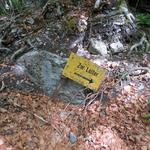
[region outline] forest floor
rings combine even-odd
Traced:
[[[89,149],[124,150],[128,149],[131,150],[150,150],[150,124],[144,118],[143,120],[144,115],[148,113],[147,105],[147,101],[150,96],[150,85],[143,81],[145,88],[140,93],[135,85],[126,86],[116,97],[105,104],[103,104],[99,101],[94,101],[91,105],[87,106],[76,105],[68,104],[58,100],[50,98],[38,90],[26,91],[8,88],[4,89],[0,94],[0,150],[55,150],[70,150],[74,149],[85,150]],[[13,76],[10,76],[14,81],[17,79]]]
[[[150,150],[150,122],[144,118],[145,114],[148,114],[148,100],[150,97],[150,72],[131,77],[129,81],[112,96],[109,91],[113,90],[117,83],[121,79],[111,78],[107,78],[102,87],[104,93],[102,98],[106,99],[108,101],[102,103],[100,98],[84,105],[73,105],[48,96],[38,87],[30,81],[30,79],[22,74],[16,74],[20,68],[19,68],[14,64],[6,57],[1,55],[0,66],[0,110],[0,150],[88,150]],[[26,36],[30,37],[31,35],[38,37],[37,35],[46,35],[41,33],[42,28],[46,28],[39,24],[34,26],[32,23],[32,17],[26,26],[23,21],[13,23],[14,28],[18,27],[18,29],[14,31],[14,29],[8,32],[8,36],[6,36],[4,45],[11,45],[9,48],[15,51],[26,44],[23,40],[26,40]],[[136,64],[143,62],[146,66],[150,66],[150,60],[147,58],[146,63],[142,58],[137,60]],[[23,36],[20,44],[14,41],[22,36]],[[1,21],[7,19],[2,16]],[[49,46],[50,45],[45,45],[44,49]],[[34,46],[30,42],[30,46]],[[109,94],[112,97],[107,97]],[[42,30],[46,32],[45,29]]]

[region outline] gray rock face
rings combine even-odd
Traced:
[[[72,132],[70,132],[69,135],[69,139],[72,144],[77,142],[77,136]]]
[[[112,49],[114,53],[121,52],[123,50],[124,50],[123,44],[119,41],[111,44],[110,45],[111,50]]]
[[[42,87],[43,90],[50,95],[52,95],[54,91],[58,85],[61,78],[61,74],[63,66],[64,66],[66,61],[64,60],[60,57],[56,55],[49,53],[45,51],[37,52],[38,51],[35,51],[27,53],[18,59],[18,63],[24,65],[26,69],[27,74],[28,74],[32,81],[41,87]]]
[[[66,63],[66,59],[63,58],[57,55],[53,54],[49,52],[43,51],[33,51],[25,54],[18,59],[17,62],[19,65],[24,67],[25,69],[25,71],[32,81],[39,86],[50,96],[58,96],[58,98],[63,100],[67,102],[76,103],[81,103],[84,99],[86,97],[81,96],[82,94],[80,93],[79,95],[79,91],[84,87],[68,79],[61,79],[62,71]]]
[[[91,48],[93,53],[94,51],[97,52],[97,53],[102,55],[103,56],[107,56],[107,52],[108,54],[107,49],[107,48],[106,44],[102,41],[100,37],[96,38],[98,39],[94,38],[91,38]]]
[[[80,85],[77,83],[73,81],[68,79],[63,79],[65,80],[61,87],[59,91],[59,98],[65,101],[66,102],[70,102],[74,104],[83,104],[85,99],[85,97],[83,93],[82,94],[84,87],[81,85]]]

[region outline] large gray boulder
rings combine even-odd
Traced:
[[[25,72],[34,83],[39,86],[50,96],[54,96],[54,98],[62,99],[63,100],[67,102],[76,103],[82,103],[85,97],[78,91],[81,91],[84,87],[68,79],[66,79],[62,78],[62,71],[66,63],[66,59],[63,58],[55,54],[45,51],[31,51],[18,58],[17,63],[23,67],[25,68]]]

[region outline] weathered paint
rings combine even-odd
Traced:
[[[73,53],[72,52],[65,67],[63,71],[63,74],[64,76],[69,78],[91,89],[96,91],[97,90],[99,89],[101,83],[104,79],[105,78],[106,70],[102,68],[101,68],[97,65],[89,60],[84,58],[84,57],[79,56]]]

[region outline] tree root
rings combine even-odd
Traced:
[[[8,48],[1,47],[0,50],[0,52],[4,53],[8,53],[12,52],[12,50]]]
[[[139,46],[145,45],[144,44],[145,42],[146,46],[146,51],[148,51],[150,47],[149,41],[146,39],[146,35],[145,32],[143,36],[140,40],[140,42],[133,45],[131,47],[127,55],[128,57],[132,52],[133,50],[137,51]]]
[[[29,52],[32,48],[33,50],[33,47],[27,48],[28,47],[24,47],[18,50],[11,56],[11,60],[12,62],[16,62],[16,59],[22,55],[23,54]]]
[[[46,17],[47,12],[48,14],[49,9],[48,8],[50,4],[49,5],[49,1],[46,1],[48,2],[44,5],[41,13],[40,16],[43,16],[44,20]]]
[[[145,73],[150,72],[150,68],[146,67],[137,67],[139,68],[135,68],[129,71],[128,72],[129,75],[134,76],[138,76],[142,74],[147,74]],[[132,73],[135,71],[139,71],[137,70],[141,70],[145,71],[137,74]]]

